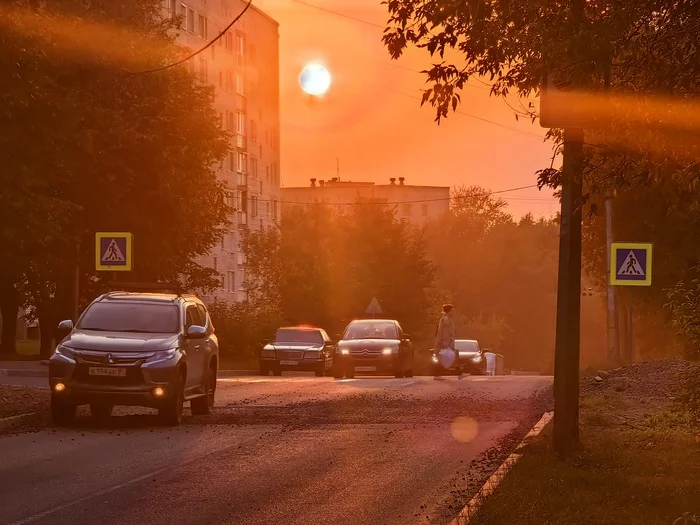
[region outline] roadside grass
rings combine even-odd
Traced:
[[[635,410],[635,403],[619,396],[597,396],[584,399],[581,405],[581,448],[564,460],[555,458],[551,444],[551,423],[526,449],[522,458],[506,476],[501,484],[470,521],[470,525],[521,524],[561,525],[598,524],[652,525],[671,524],[686,513],[700,515],[700,438],[696,420],[687,412],[674,408],[647,415],[631,425],[626,417]]]

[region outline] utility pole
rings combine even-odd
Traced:
[[[615,291],[615,287],[612,285],[609,272],[606,272],[607,278],[607,355],[609,364],[616,364],[620,362],[619,339],[617,325],[618,321],[617,316]],[[613,242],[613,221],[612,192],[607,190],[605,196],[606,236],[607,264],[606,268],[611,268],[611,256],[612,258],[611,246]]]
[[[75,262],[73,279],[72,316],[73,322],[77,323],[79,312],[80,284],[80,241],[77,241],[76,246]]]
[[[564,149],[559,257],[554,385],[554,444],[556,452],[561,454],[566,452],[579,441],[579,383],[581,287],[581,217],[583,131],[579,128],[565,128],[564,133]]]
[[[336,168],[338,181],[340,181],[340,177],[339,162],[339,158],[336,158]]]

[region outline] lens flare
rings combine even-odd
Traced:
[[[478,434],[478,425],[477,421],[470,417],[466,416],[458,416],[450,425],[450,430],[453,438],[460,443],[467,443],[473,441]]]

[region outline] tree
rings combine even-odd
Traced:
[[[215,273],[199,265],[196,260],[218,242],[228,225],[223,183],[217,180],[215,170],[229,148],[227,134],[220,129],[218,113],[213,108],[214,90],[181,66],[152,74],[129,73],[169,63],[182,56],[174,42],[173,21],[163,17],[160,0],[142,0],[137,3],[98,5],[77,1],[65,0],[36,7],[25,1],[3,6],[0,65],[7,74],[7,96],[0,101],[0,112],[6,120],[0,146],[4,166],[0,207],[12,215],[0,234],[5,249],[0,260],[14,286],[25,281],[42,326],[42,351],[49,352],[52,328],[59,317],[70,317],[70,277],[76,262],[80,263],[84,303],[105,288],[105,277],[94,272],[94,234],[98,231],[129,231],[135,234],[136,260],[132,280],[184,279],[191,289],[207,289],[214,285]],[[93,34],[101,35],[88,43],[80,39]]]
[[[350,213],[339,213],[327,205],[285,206],[279,233],[269,231],[251,232],[244,245],[248,261],[256,261],[249,268],[248,289],[253,292],[250,298],[271,297],[272,302],[279,300],[282,318],[290,324],[306,323],[324,327],[331,335],[340,332],[348,321],[363,316],[367,306],[374,297],[378,299],[386,316],[399,319],[405,330],[415,335],[422,333],[430,322],[428,292],[432,285],[434,269],[425,252],[425,242],[420,231],[396,219],[393,209],[373,201],[358,201]],[[260,263],[265,256],[268,260]]]

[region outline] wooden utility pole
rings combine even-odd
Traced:
[[[555,357],[554,394],[555,407],[554,416],[554,445],[557,453],[564,453],[579,441],[579,371],[580,349],[581,239],[582,160],[583,144],[583,130],[578,128],[567,128],[564,132],[564,147],[559,258]]]
[[[618,321],[616,303],[616,293],[615,288],[612,284],[608,271],[607,274],[607,359],[610,364],[616,364],[620,362],[620,355],[618,331]],[[613,225],[612,192],[608,190],[605,196],[606,236],[607,260],[607,268],[610,268],[612,259],[611,247],[614,240]]]

